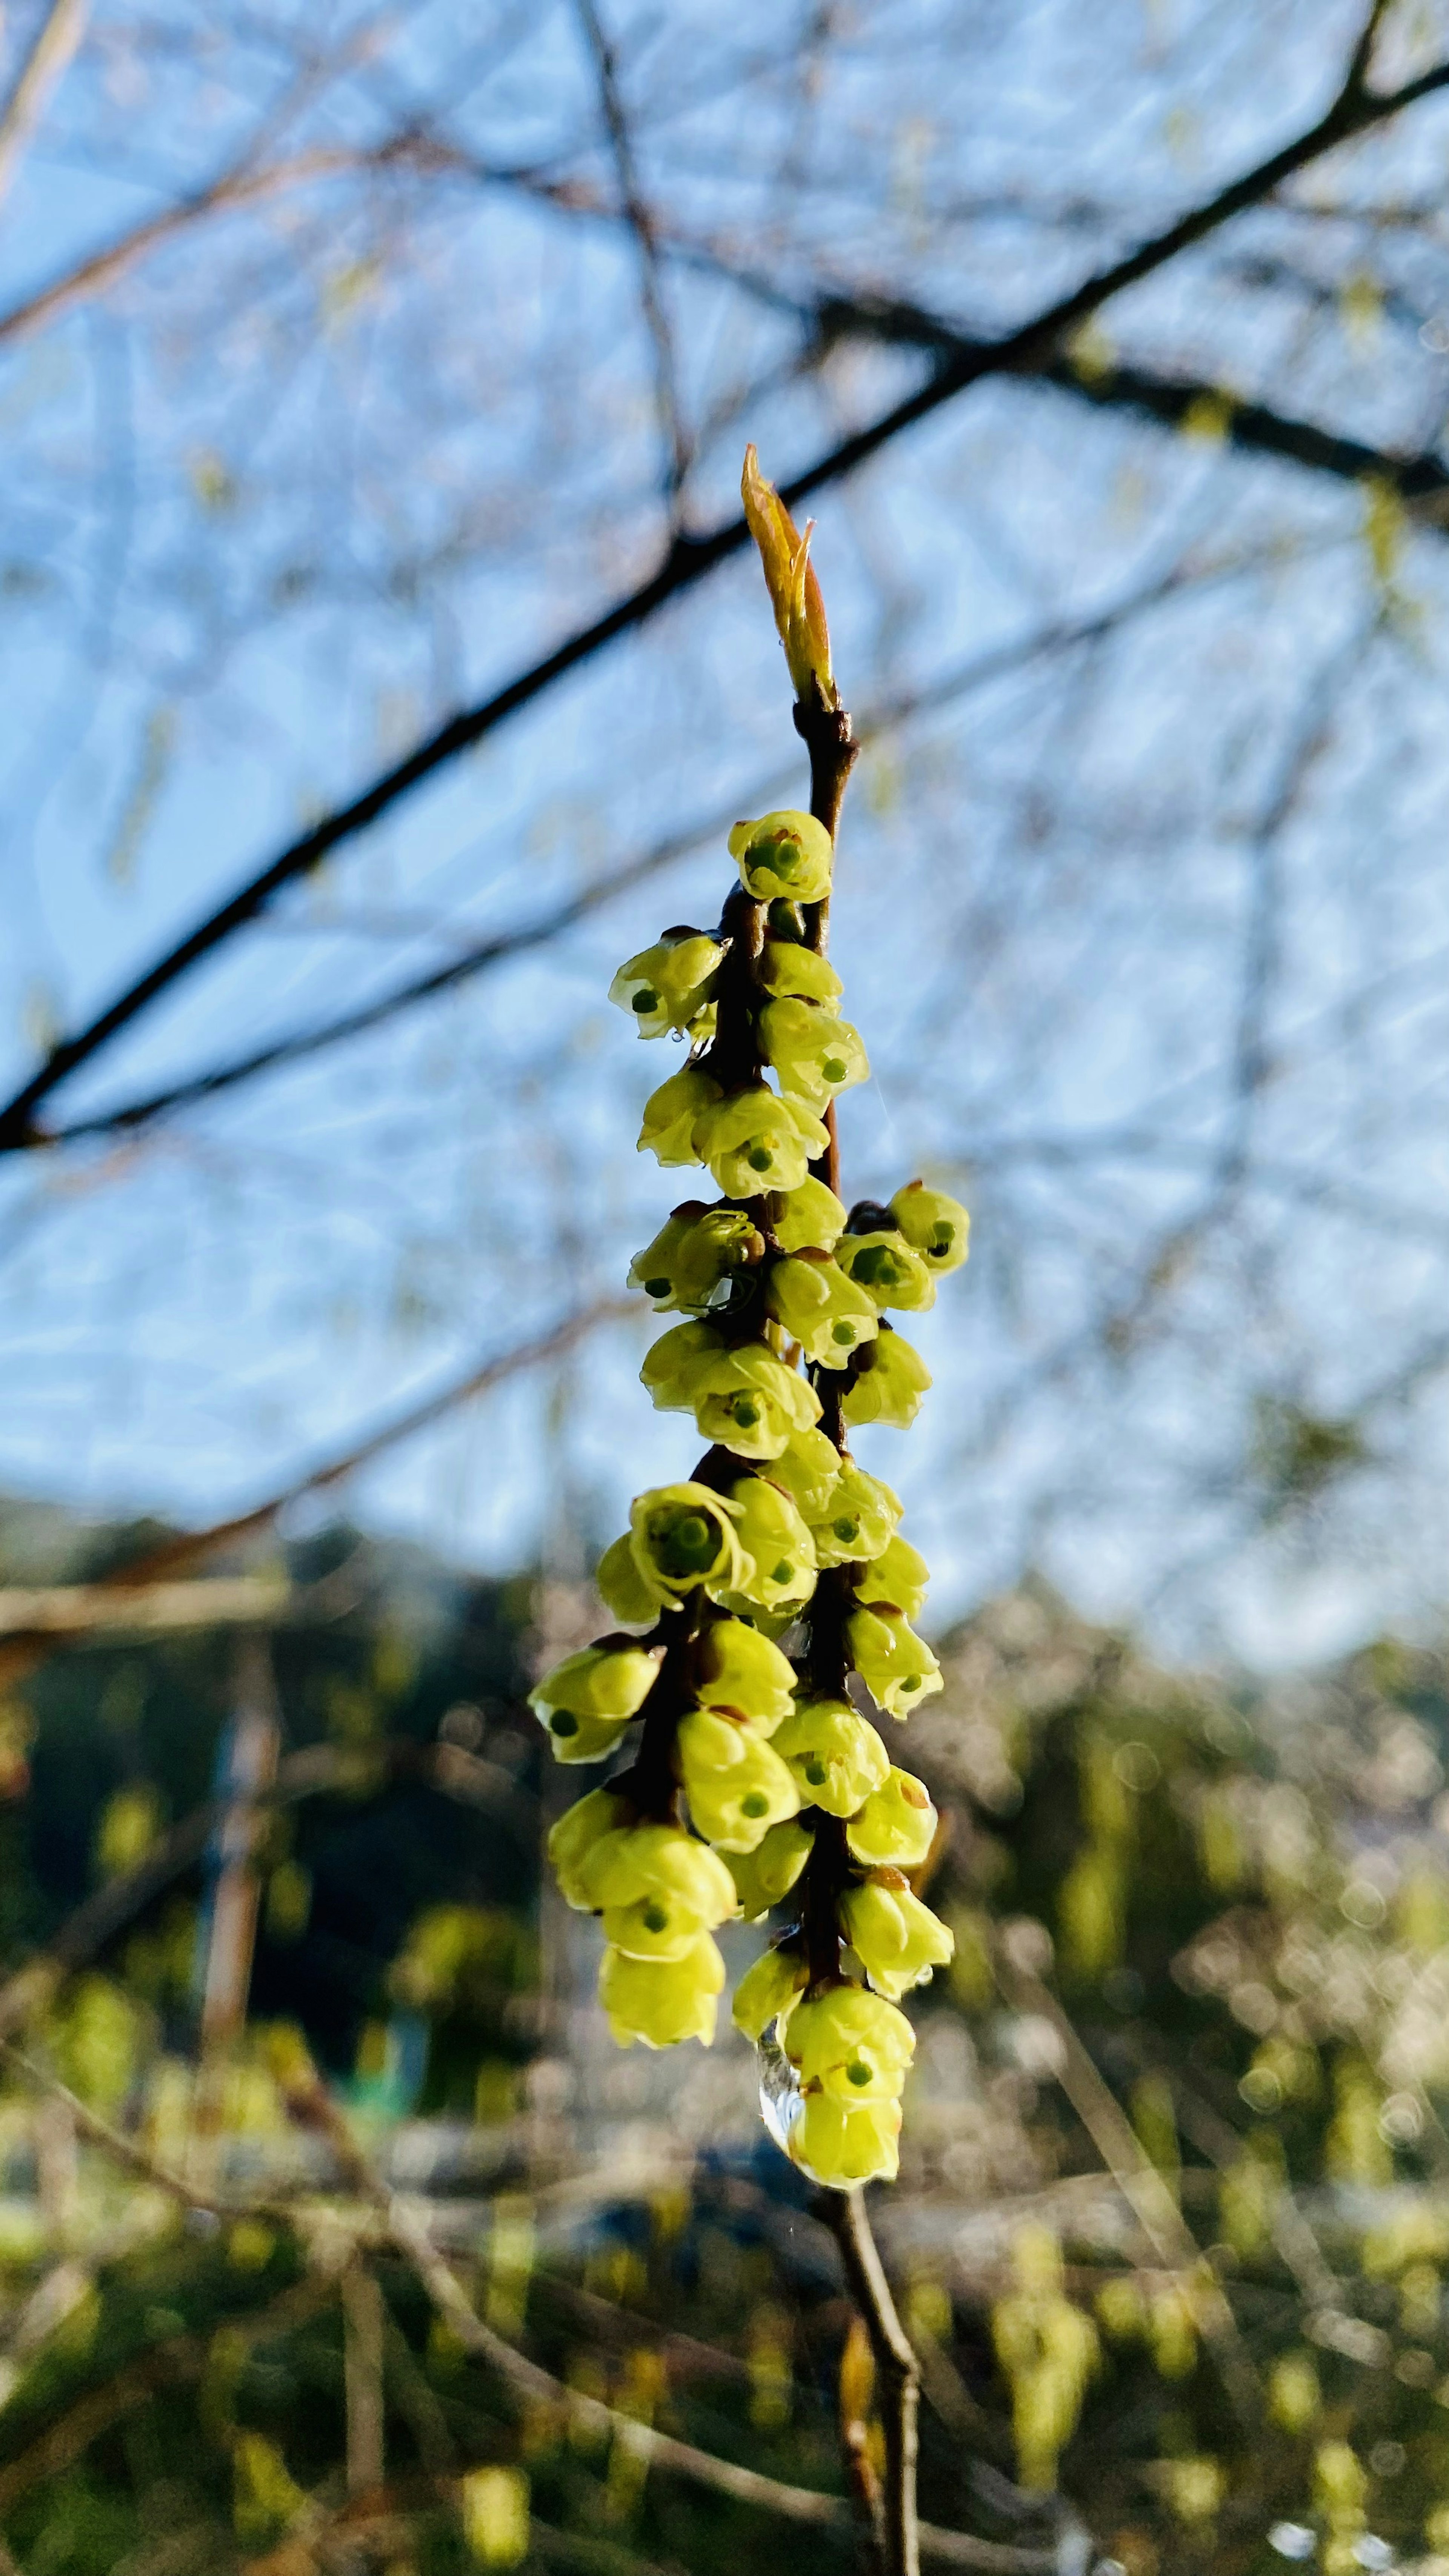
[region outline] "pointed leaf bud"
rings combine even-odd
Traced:
[[[804,704],[836,705],[828,631],[819,585],[808,557],[813,521],[801,535],[775,487],[760,474],[756,449],[752,443],[745,450],[741,489],[746,521],[759,552],[776,623],[796,697]]]

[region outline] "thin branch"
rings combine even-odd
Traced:
[[[270,1621],[286,1602],[289,1587],[285,1575],[261,1575],[182,1583],[152,1583],[128,1587],[124,1592],[106,1583],[32,1589],[0,1588],[0,1636],[6,1639],[80,1636],[102,1632],[148,1634]]]
[[[655,573],[487,699],[452,718],[344,807],[338,808],[293,842],[162,956],[81,1031],[60,1043],[0,1112],[0,1150],[18,1150],[37,1142],[33,1113],[54,1090],[204,957],[253,919],[282,887],[311,872],[330,851],[361,832],[425,780],[621,636],[635,630],[743,548],[749,531],[742,515],[700,538],[678,534]],[[1435,66],[1391,93],[1373,94],[1353,67],[1323,116],[1297,137],[1005,337],[945,352],[919,387],[833,448],[781,488],[788,507],[848,475],[969,387],[991,375],[1041,369],[1065,340],[1112,298],[1156,272],[1331,150],[1449,85],[1449,62]]]
[[[690,450],[683,419],[673,338],[665,305],[654,216],[640,187],[628,123],[618,83],[615,54],[594,0],[575,0],[597,70],[601,106],[613,153],[622,211],[638,248],[641,306],[653,350],[660,428],[668,453],[667,482],[672,526],[678,524],[678,503],[689,468]]]
[[[80,45],[89,11],[89,0],[52,0],[0,111],[0,199],[8,190],[20,160],[52,94]]]
[[[882,2486],[881,2553],[885,2576],[917,2576],[921,2536],[917,2510],[917,2477],[919,2371],[914,2350],[900,2320],[874,2238],[861,2189],[820,2194],[815,2208],[835,2234],[852,2298],[866,2328],[881,2390],[886,2457]]]

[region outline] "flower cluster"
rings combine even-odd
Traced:
[[[638,1144],[664,1166],[703,1165],[720,1197],[682,1201],[631,1266],[630,1280],[670,1322],[640,1372],[656,1406],[692,1414],[706,1450],[687,1479],[642,1493],[598,1569],[598,1588],[619,1629],[543,1676],[532,1701],[561,1762],[623,1761],[554,1827],[549,1850],[563,1896],[603,1922],[601,1997],[616,2040],[656,2047],[712,2037],[725,1968],[713,1935],[724,1922],[788,1908],[787,1928],[738,1984],[734,2018],[782,2070],[780,2138],[805,2172],[840,2189],[896,2170],[901,2092],[915,2040],[899,2000],[951,1956],[951,1936],[912,1885],[930,1861],[938,1822],[925,1786],[893,1762],[872,1714],[900,1720],[942,1683],[935,1657],[912,1627],[925,1599],[927,1567],[900,1532],[901,1505],[889,1486],[853,1462],[847,1440],[857,1424],[910,1425],[931,1378],[893,1318],[932,1306],[938,1278],[966,1259],[967,1216],[956,1200],[920,1182],[848,1211],[835,1186],[834,1101],[870,1071],[858,1032],[838,1012],[842,985],[824,952],[834,841],[820,815],[789,810],[738,824],[728,838],[739,880],[715,929],[673,928],[619,970],[610,994],[645,1036],[683,1035],[689,1060],[647,1100]],[[829,719],[841,786],[854,748],[837,700],[808,550],[749,453],[745,491],[803,712]]]

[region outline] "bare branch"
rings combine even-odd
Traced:
[[[286,1601],[289,1586],[284,1575],[263,1575],[184,1583],[153,1583],[128,1587],[125,1592],[105,1583],[34,1589],[0,1588],[0,1636],[7,1639],[82,1636],[100,1633],[155,1634],[188,1629],[250,1624],[271,1620]]]
[[[639,184],[629,127],[618,83],[615,54],[594,0],[575,0],[596,65],[602,111],[610,139],[619,186],[621,208],[638,248],[641,306],[654,353],[656,391],[661,431],[668,451],[667,486],[671,507],[671,524],[677,525],[677,504],[689,469],[690,451],[682,415],[673,338],[663,298],[661,269],[653,215]]]
[[[46,108],[49,99],[79,47],[89,12],[89,0],[52,0],[0,112],[0,199],[6,194],[27,144]]]

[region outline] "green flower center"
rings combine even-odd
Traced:
[[[810,1755],[804,1763],[804,1774],[807,1781],[813,1787],[824,1785],[829,1778],[828,1765],[817,1755]]]
[[[641,1920],[644,1928],[652,1934],[659,1934],[668,1929],[669,1918],[666,1908],[656,1900],[650,1900],[644,1908]]]
[[[760,1143],[756,1143],[747,1151],[746,1160],[750,1169],[761,1173],[769,1169],[773,1158],[769,1148]]]
[[[631,1007],[636,1014],[645,1015],[653,1013],[659,1006],[659,996],[654,990],[646,986],[638,989],[632,997]]]
[[[872,2079],[872,2069],[862,2061],[858,2059],[853,2061],[845,2070],[847,2081],[858,2088],[868,2085]]]
[[[844,1059],[837,1056],[830,1056],[823,1061],[821,1069],[824,1076],[828,1081],[839,1082],[845,1078],[847,1067]]]
[[[759,1422],[759,1408],[751,1398],[740,1396],[734,1399],[730,1409],[733,1419],[740,1428],[752,1428]]]
[[[660,1572],[668,1577],[679,1578],[707,1571],[714,1563],[719,1552],[720,1538],[715,1526],[702,1512],[686,1509],[659,1521],[650,1530],[651,1551]]]
[[[866,1245],[851,1262],[851,1275],[863,1285],[885,1288],[900,1286],[908,1275],[906,1266],[890,1246],[883,1244]]]
[[[752,1819],[759,1818],[768,1812],[769,1800],[763,1792],[757,1790],[748,1793],[741,1801],[740,1811],[743,1816]]]
[[[832,1339],[837,1345],[848,1346],[854,1342],[857,1330],[853,1323],[841,1321],[832,1326]]]
[[[847,1518],[840,1518],[832,1524],[833,1534],[843,1543],[849,1544],[854,1542],[858,1536],[859,1526],[857,1521]]]
[[[788,1584],[793,1576],[793,1565],[791,1561],[782,1559],[774,1566],[770,1580],[780,1584]]]
[[[644,1285],[645,1293],[652,1299],[661,1299],[670,1293],[673,1283],[667,1276],[658,1276],[645,1281]]]
[[[549,1730],[554,1736],[565,1739],[571,1738],[579,1732],[579,1723],[577,1717],[566,1711],[556,1711],[551,1714]]]
[[[907,1676],[901,1681],[899,1686],[903,1695],[915,1692],[920,1686],[919,1676]]]
[[[951,1250],[954,1238],[954,1229],[946,1223],[939,1223],[933,1229],[929,1241],[928,1250],[934,1257],[943,1257]]]

